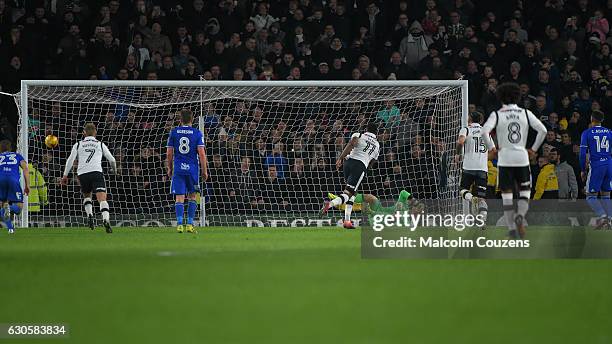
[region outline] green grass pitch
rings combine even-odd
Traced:
[[[68,339],[18,339],[11,342],[25,343],[377,343],[612,343],[612,260],[361,260],[359,232],[336,229],[279,229],[215,228],[201,229],[198,234],[178,234],[171,229],[118,228],[113,235],[81,229],[38,229],[20,230],[12,236],[0,231],[0,323],[66,323],[71,327]],[[0,344],[12,341],[0,338]]]

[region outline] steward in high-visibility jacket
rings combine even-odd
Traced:
[[[550,162],[542,167],[538,175],[536,184],[535,189],[534,200],[545,199],[558,199],[559,192],[558,179],[556,173],[556,166]]]
[[[34,167],[32,163],[29,163],[30,190],[28,198],[28,212],[39,212],[43,206],[48,205],[48,192],[45,180],[41,172]]]
[[[499,198],[500,191],[497,184],[498,170],[496,166],[494,166],[492,161],[488,159],[487,186],[487,199]]]

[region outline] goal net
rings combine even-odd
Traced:
[[[20,113],[18,151],[24,153],[33,167],[33,193],[22,216],[22,226],[84,226],[85,220],[78,181],[74,169],[68,187],[60,187],[59,180],[72,145],[81,139],[84,124],[92,121],[98,128],[97,138],[107,145],[117,160],[118,172],[111,175],[108,163],[103,162],[111,212],[111,223],[115,226],[175,226],[174,199],[170,192],[170,181],[165,172],[166,142],[169,131],[178,124],[178,112],[185,108],[192,110],[196,117],[195,123],[205,134],[210,180],[200,182],[198,224],[212,226],[293,226],[334,225],[343,215],[337,211],[322,217],[317,213],[329,191],[338,194],[344,187],[343,175],[335,169],[335,162],[353,132],[363,132],[368,121],[378,121],[381,150],[378,162],[363,181],[358,192],[374,194],[381,199],[394,200],[403,188],[436,211],[454,213],[459,210],[457,197],[459,170],[453,159],[454,144],[458,130],[465,122],[467,87],[466,81],[360,82],[190,82],[28,81],[15,97]],[[59,138],[59,147],[49,149],[45,144],[45,137],[52,134]]]

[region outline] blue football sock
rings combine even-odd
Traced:
[[[11,220],[6,220],[8,221],[4,221],[4,222],[6,225],[8,229],[14,229],[14,226]]]
[[[12,213],[15,214],[20,214],[21,210],[21,208],[15,204],[11,204],[10,207]]]
[[[184,203],[175,202],[175,209],[177,221],[177,225],[181,225],[183,224],[184,210]]]
[[[605,211],[609,217],[612,216],[612,202],[610,198],[610,195],[605,195],[601,196],[601,203],[603,203],[603,208],[604,206]]]
[[[188,210],[187,215],[188,213],[187,223],[189,224],[193,224],[193,221],[196,213],[197,207],[197,203],[194,201],[189,201],[188,204]]]
[[[587,202],[591,208],[596,214],[597,216],[602,217],[600,216],[605,216],[605,212],[601,202],[600,201],[597,197],[596,195],[587,195],[587,199],[586,197]]]

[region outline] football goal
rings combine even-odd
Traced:
[[[364,132],[367,123],[374,121],[379,125],[377,137],[381,144],[380,159],[367,174],[358,192],[371,193],[382,199],[393,200],[404,189],[426,204],[430,211],[459,212],[458,188],[460,168],[454,161],[455,140],[460,127],[467,124],[467,81],[240,81],[23,81],[21,91],[14,97],[20,112],[17,150],[26,157],[39,177],[36,181],[36,197],[24,206],[20,223],[22,227],[67,226],[84,226],[85,219],[78,181],[73,170],[68,186],[60,187],[59,180],[72,145],[82,138],[84,125],[91,122],[97,126],[97,138],[106,144],[117,160],[117,172],[112,174],[106,161],[104,170],[113,226],[174,226],[174,201],[170,191],[170,179],[165,172],[166,144],[169,131],[178,124],[181,109],[191,109],[196,119],[194,124],[205,133],[209,180],[200,182],[198,225],[203,226],[334,226],[342,217],[342,212],[331,212],[323,218],[317,213],[329,192],[338,194],[344,186],[342,173],[335,170],[335,161],[353,132]],[[49,135],[57,136],[60,143],[55,147],[46,146],[44,138]]]

